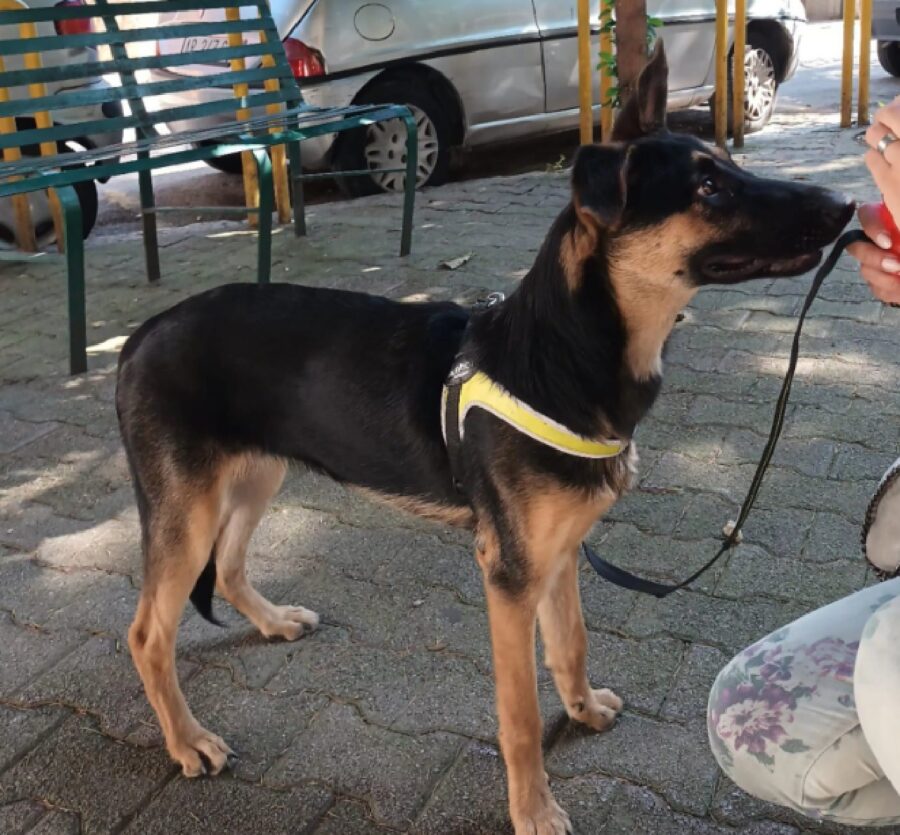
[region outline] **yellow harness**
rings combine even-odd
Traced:
[[[538,412],[514,396],[484,373],[477,370],[473,375],[459,385],[458,420],[459,440],[463,439],[465,418],[469,410],[476,407],[486,410],[507,423],[518,431],[560,452],[585,458],[598,459],[616,457],[628,446],[627,442],[618,440],[599,440],[587,438],[572,431],[565,426]],[[447,444],[447,413],[448,387],[444,385],[442,395],[441,416],[443,437]]]

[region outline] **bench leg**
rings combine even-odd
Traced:
[[[266,149],[257,149],[252,152],[256,160],[259,186],[258,243],[258,275],[257,280],[259,284],[269,284],[271,269],[271,244],[273,201],[273,187],[272,164]]]
[[[86,335],[86,315],[83,231],[81,206],[77,194],[72,186],[62,186],[55,190],[63,210],[65,246],[67,264],[70,370],[71,375],[87,372]]]
[[[143,239],[148,280],[156,283],[160,278],[160,270],[157,229],[157,217],[155,211],[155,202],[152,183],[152,175],[150,170],[143,170],[138,173],[140,197],[142,212]],[[145,160],[149,159],[149,153],[140,151],[137,158]]]
[[[407,166],[405,180],[400,256],[407,256],[411,250],[412,227],[418,164],[418,156],[417,127],[414,117],[410,115],[404,117],[407,131],[406,149],[407,153]]]
[[[307,234],[305,215],[305,207],[302,174],[302,163],[300,141],[288,143],[288,145],[294,225],[295,237],[301,237]]]

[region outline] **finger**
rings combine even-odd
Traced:
[[[900,136],[900,103],[896,98],[893,102],[878,109],[874,116],[876,121],[884,126],[896,135]]]
[[[882,249],[890,249],[893,243],[881,219],[881,206],[877,203],[862,203],[856,213],[864,232]]]
[[[900,304],[900,277],[868,267],[862,267],[861,274],[866,281],[875,297],[881,301],[890,304]]]
[[[888,198],[895,196],[900,198],[900,186],[890,164],[876,151],[870,149],[865,154],[864,159],[865,163],[881,193]],[[891,200],[888,199],[888,206],[891,207]]]
[[[859,262],[861,266],[888,273],[892,272],[891,267],[893,262],[900,264],[896,257],[885,253],[884,250],[873,244],[865,242],[859,242],[851,245],[847,251]],[[887,260],[888,266],[884,266]]]
[[[874,119],[865,132],[865,142],[873,149],[877,149],[877,143],[889,132],[889,128],[883,123]]]
[[[900,167],[895,168],[889,165],[878,152],[869,149],[864,156],[865,163],[881,193],[883,201],[894,218],[900,218],[900,179],[897,175],[900,171]]]
[[[888,164],[896,166],[900,165],[900,142],[894,141],[888,143],[883,152],[877,150],[877,145],[889,133],[894,136],[900,135],[880,122],[873,122],[866,131],[865,138],[868,145],[882,156]]]

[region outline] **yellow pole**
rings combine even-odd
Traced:
[[[861,0],[860,11],[860,41],[858,91],[858,125],[869,125],[869,93],[872,27],[872,0]]]
[[[716,49],[715,53],[716,69],[716,105],[714,117],[715,123],[715,141],[718,146],[725,147],[727,138],[727,115],[728,101],[727,78],[728,36],[728,7],[727,0],[716,0]]]
[[[259,208],[259,186],[255,159],[253,153],[249,151],[241,152],[243,180],[247,208]],[[233,85],[233,94],[236,100],[243,100],[248,95],[249,89],[247,82]],[[243,35],[239,32],[230,32],[228,36],[229,47],[237,47],[243,45]],[[232,6],[225,9],[226,20],[231,21],[240,20],[240,7]],[[247,67],[243,57],[230,59],[230,65],[232,72],[242,71]],[[247,108],[239,108],[236,112],[236,118],[240,121],[249,119],[251,114]],[[252,227],[256,226],[259,218],[255,212],[249,212],[248,217],[248,225]]]
[[[65,241],[62,208],[55,190],[50,189],[47,194],[55,229],[57,248],[60,253],[65,251]],[[53,124],[49,111],[41,111],[34,114],[36,126],[40,129],[51,129]],[[38,70],[42,68],[41,56],[37,53],[26,53],[24,57],[25,68],[29,70]],[[28,88],[29,98],[38,98],[47,96],[44,83],[29,83]],[[40,143],[40,153],[42,157],[52,157],[58,153],[56,143],[52,141]],[[21,24],[20,30],[22,38],[37,38],[37,30],[33,23]]]
[[[578,68],[579,90],[580,124],[580,144],[590,144],[593,140],[592,89],[591,49],[590,28],[590,15],[589,0],[578,0],[577,12],[578,16]]]
[[[613,121],[613,108],[610,102],[611,92],[613,85],[613,78],[610,73],[601,70],[600,77],[601,125],[601,141],[606,141],[610,138]],[[613,48],[611,31],[601,29],[599,40],[599,53],[604,54],[610,54]],[[611,6],[614,0],[600,0],[600,17],[601,25],[610,18],[612,11]]]
[[[745,82],[745,66],[744,57],[746,45],[746,0],[736,0],[735,7],[733,61],[732,83],[733,101],[733,148],[742,148],[744,144],[744,104]]]
[[[840,127],[849,127],[852,122],[852,85],[855,12],[855,0],[843,0],[843,47],[841,93],[841,114]]]

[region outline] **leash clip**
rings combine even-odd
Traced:
[[[486,297],[477,299],[471,305],[474,310],[484,310],[489,309],[504,301],[506,297],[504,293],[497,291],[489,293]]]

